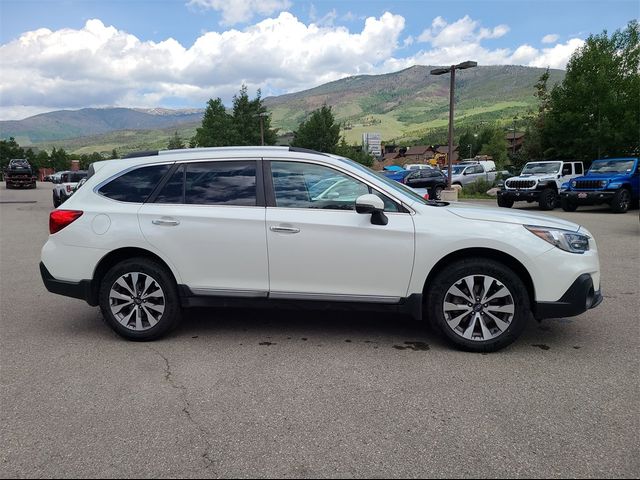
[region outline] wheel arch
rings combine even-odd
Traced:
[[[533,309],[536,301],[535,290],[532,278],[524,265],[514,257],[504,252],[488,248],[466,248],[449,253],[435,264],[428,274],[423,286],[423,298],[427,298],[428,289],[433,279],[449,265],[453,262],[469,258],[481,258],[490,259],[501,263],[513,270],[523,282],[527,290],[529,297],[531,308]]]
[[[100,260],[95,268],[91,282],[90,300],[88,303],[93,306],[98,305],[98,294],[101,280],[108,271],[116,264],[128,259],[138,257],[148,258],[158,263],[165,268],[166,268],[177,286],[178,284],[176,277],[171,267],[158,255],[148,250],[137,247],[125,247],[111,251]]]

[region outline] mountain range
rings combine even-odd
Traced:
[[[433,129],[438,129],[447,125],[449,101],[449,75],[435,76],[428,74],[433,67],[415,66],[398,72],[380,75],[362,75],[345,78],[307,90],[264,99],[264,104],[272,115],[272,127],[278,128],[280,133],[294,131],[310,112],[326,103],[332,107],[337,120],[343,124],[343,132],[349,142],[359,142],[363,132],[379,132],[384,140],[410,141],[418,139]],[[22,147],[31,145],[47,149],[55,146],[75,153],[108,152],[115,148],[120,154],[139,149],[165,148],[169,138],[176,130],[185,140],[194,134],[202,119],[203,109],[188,109],[87,108],[73,111],[67,110],[45,113],[17,121],[0,121],[0,138],[14,137]],[[545,69],[519,66],[484,66],[456,72],[456,127],[498,121],[510,124],[515,117],[535,108],[534,85]],[[549,87],[563,79],[564,71],[550,70]]]

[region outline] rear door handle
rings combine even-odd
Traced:
[[[293,234],[301,232],[299,228],[284,226],[272,226],[271,225],[270,230],[277,233],[286,233]]]
[[[162,218],[160,219],[155,219],[151,222],[155,225],[164,226],[176,226],[180,224],[180,220]]]

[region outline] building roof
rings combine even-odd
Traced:
[[[407,156],[412,155],[424,155],[431,150],[431,146],[425,145],[420,145],[416,146],[412,146],[407,150],[406,154]]]

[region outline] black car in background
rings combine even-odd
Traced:
[[[447,177],[439,170],[432,168],[427,169],[407,170],[403,172],[395,172],[392,178],[412,188],[424,188],[428,190],[429,198],[434,199],[440,199],[442,190],[447,188]]]

